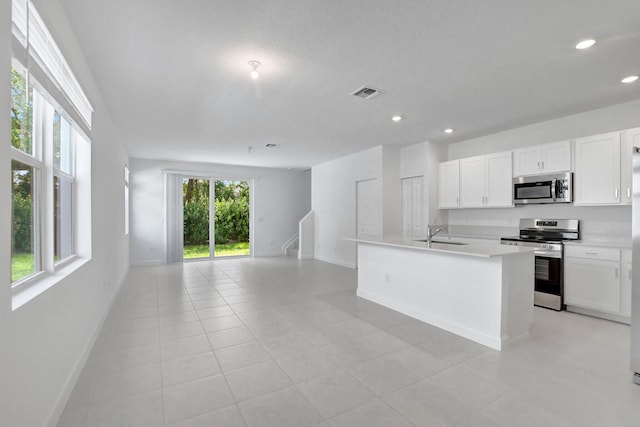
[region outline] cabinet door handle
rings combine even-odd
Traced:
[[[618,273],[619,275],[618,268],[619,267],[616,267],[615,270],[615,277],[618,278]]]
[[[627,198],[631,198],[631,189],[629,188],[627,188]]]
[[[585,252],[586,255],[598,255],[598,253],[596,252]]]
[[[629,269],[628,273],[628,277],[631,281],[632,277],[632,271],[633,270]]]
[[[544,161],[542,161],[541,164],[541,169],[545,170],[544,169]]]
[[[541,169],[539,160],[537,163],[537,169]]]
[[[618,190],[616,187],[615,192],[615,197],[614,197],[616,201],[618,198]]]

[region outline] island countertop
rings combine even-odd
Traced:
[[[485,242],[459,243],[453,243],[439,240],[435,237],[430,246],[427,242],[412,240],[407,241],[400,238],[387,237],[380,240],[351,238],[344,238],[345,240],[368,244],[426,251],[459,255],[481,257],[485,258],[507,256],[514,254],[519,254],[525,252],[533,252],[535,248],[509,245],[503,245],[498,242],[489,241]]]

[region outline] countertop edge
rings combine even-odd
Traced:
[[[490,258],[510,256],[524,253],[533,252],[535,248],[530,248],[518,246],[505,246],[501,245],[497,242],[487,242],[486,244],[476,243],[465,245],[466,248],[478,251],[476,252],[472,251],[458,250],[454,248],[448,249],[423,247],[405,244],[398,242],[381,241],[343,237],[344,240],[367,244],[382,246],[394,247],[402,249],[406,249],[447,254],[466,256],[471,256],[485,258]],[[496,253],[487,253],[487,250],[482,250],[482,245],[496,245],[505,249]],[[435,243],[442,243],[446,244],[446,242],[440,242],[436,241]]]

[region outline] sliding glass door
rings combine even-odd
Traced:
[[[214,257],[245,256],[250,255],[250,189],[248,181],[226,180],[211,180],[207,178],[190,178],[184,177],[182,181],[183,227],[183,259],[187,260],[196,259],[204,259]],[[215,183],[212,188],[211,182]]]
[[[250,255],[250,190],[248,181],[215,180],[214,225],[215,244],[214,257],[237,256],[245,256]]]
[[[210,258],[212,254],[210,237],[211,233],[210,216],[211,208],[210,185],[210,180],[205,178],[184,178],[182,186],[183,194],[183,259],[193,259]]]

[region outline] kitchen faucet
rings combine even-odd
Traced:
[[[427,225],[427,242],[430,243],[432,242],[432,238],[437,234],[442,231],[446,230],[446,226],[442,225],[444,226]]]

